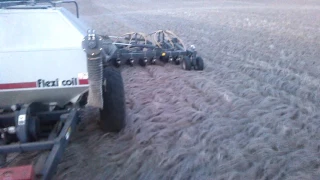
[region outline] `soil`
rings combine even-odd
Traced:
[[[93,110],[85,113],[84,128],[72,135],[72,140],[68,147],[58,168],[56,179],[102,180],[107,179],[125,180],[130,179],[152,180],[183,179],[201,180],[218,179],[269,179],[311,180],[320,179],[320,93],[319,88],[320,58],[320,2],[315,0],[304,1],[292,0],[271,1],[235,0],[231,1],[221,0],[188,0],[162,1],[140,0],[131,1],[119,0],[115,1],[105,0],[78,0],[80,8],[80,18],[99,33],[105,35],[120,35],[132,31],[149,33],[161,29],[173,30],[188,46],[194,44],[205,62],[205,70],[201,72],[197,71],[183,71],[180,66],[169,64],[158,66],[137,67],[122,66],[121,70],[124,79],[127,105],[127,127],[119,134],[103,134],[96,125],[97,111]],[[70,5],[70,11],[75,9]]]

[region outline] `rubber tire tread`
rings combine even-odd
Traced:
[[[204,62],[202,58],[200,57],[196,57],[195,62],[195,70],[201,71],[204,70]]]
[[[124,89],[123,79],[122,78],[121,73],[118,69],[110,67],[106,67],[103,72],[103,82],[106,81],[106,88],[103,84],[102,91],[103,89],[103,109],[100,109],[100,128],[105,132],[118,132],[125,128],[126,124],[125,96]]]
[[[6,164],[7,154],[0,154],[0,168],[4,168]],[[3,141],[5,140],[0,140],[0,145],[3,146],[1,145],[5,145],[7,144]]]
[[[192,67],[192,63],[190,58],[188,56],[184,56],[181,64],[183,65],[184,62],[185,65],[185,70],[182,65],[182,67],[185,71],[186,70],[190,71]]]
[[[144,63],[144,59],[139,59],[139,65],[143,67],[144,67],[148,64],[145,62]]]

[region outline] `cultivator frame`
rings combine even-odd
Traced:
[[[187,48],[179,37],[172,32],[168,30],[159,30],[148,34],[137,32],[133,32],[127,33],[122,36],[107,36],[97,35],[102,41],[106,41],[101,45],[102,49],[102,53],[104,57],[106,65],[114,65],[115,67],[119,67],[122,65],[129,65],[133,66],[138,64],[142,66],[151,65],[155,64],[158,62],[169,63],[173,63],[177,65],[181,64],[183,69],[188,70],[204,70],[204,63],[202,58],[198,56],[194,45],[191,45],[189,49]],[[96,34],[95,33],[94,29],[90,33]]]

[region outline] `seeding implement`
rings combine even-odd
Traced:
[[[100,112],[99,125],[104,132],[118,132],[125,128],[126,123],[125,116],[125,102],[124,87],[121,73],[118,67],[125,64],[133,65],[138,64],[142,66],[155,64],[159,61],[180,64],[184,70],[203,70],[204,66],[202,58],[198,56],[194,46],[187,50],[182,40],[173,33],[166,30],[161,30],[148,34],[132,32],[119,36],[109,36],[96,34],[95,30],[91,30],[79,20],[78,4],[74,1],[47,1],[43,2],[27,1],[1,1],[0,6],[0,64],[0,164],[0,179],[51,179],[56,172],[57,167],[70,138],[80,120],[80,112],[88,106],[98,108]],[[42,154],[32,165],[14,167],[10,165],[11,154],[28,152],[41,150]],[[63,3],[75,3],[77,17],[64,8],[57,5]]]

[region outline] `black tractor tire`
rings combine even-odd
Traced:
[[[204,68],[204,62],[202,58],[200,57],[196,57],[194,64],[194,69],[200,71],[202,71]]]
[[[147,61],[146,63],[144,58],[140,58],[142,59],[139,59],[139,62],[140,66],[145,67],[147,65]]]
[[[191,70],[192,64],[191,60],[188,56],[184,56],[181,63],[183,69],[186,70]]]
[[[165,63],[169,63],[169,56],[167,55],[163,56],[161,56],[160,58],[160,62],[161,61]]]
[[[177,58],[173,58],[175,59],[173,60],[175,65],[180,65],[181,63],[181,59],[180,61],[176,59],[178,59],[178,57],[175,57]]]
[[[124,85],[121,73],[119,70],[111,67],[105,67],[103,74],[103,84],[102,88],[103,94],[103,109],[100,109],[100,128],[105,132],[118,132],[125,128],[126,124],[126,118]]]
[[[0,154],[0,168],[3,168],[6,164],[7,154]],[[0,145],[5,145],[6,144],[4,140],[1,139],[0,141]]]
[[[117,59],[113,59],[113,63],[114,67],[119,68],[121,65],[117,63]]]

